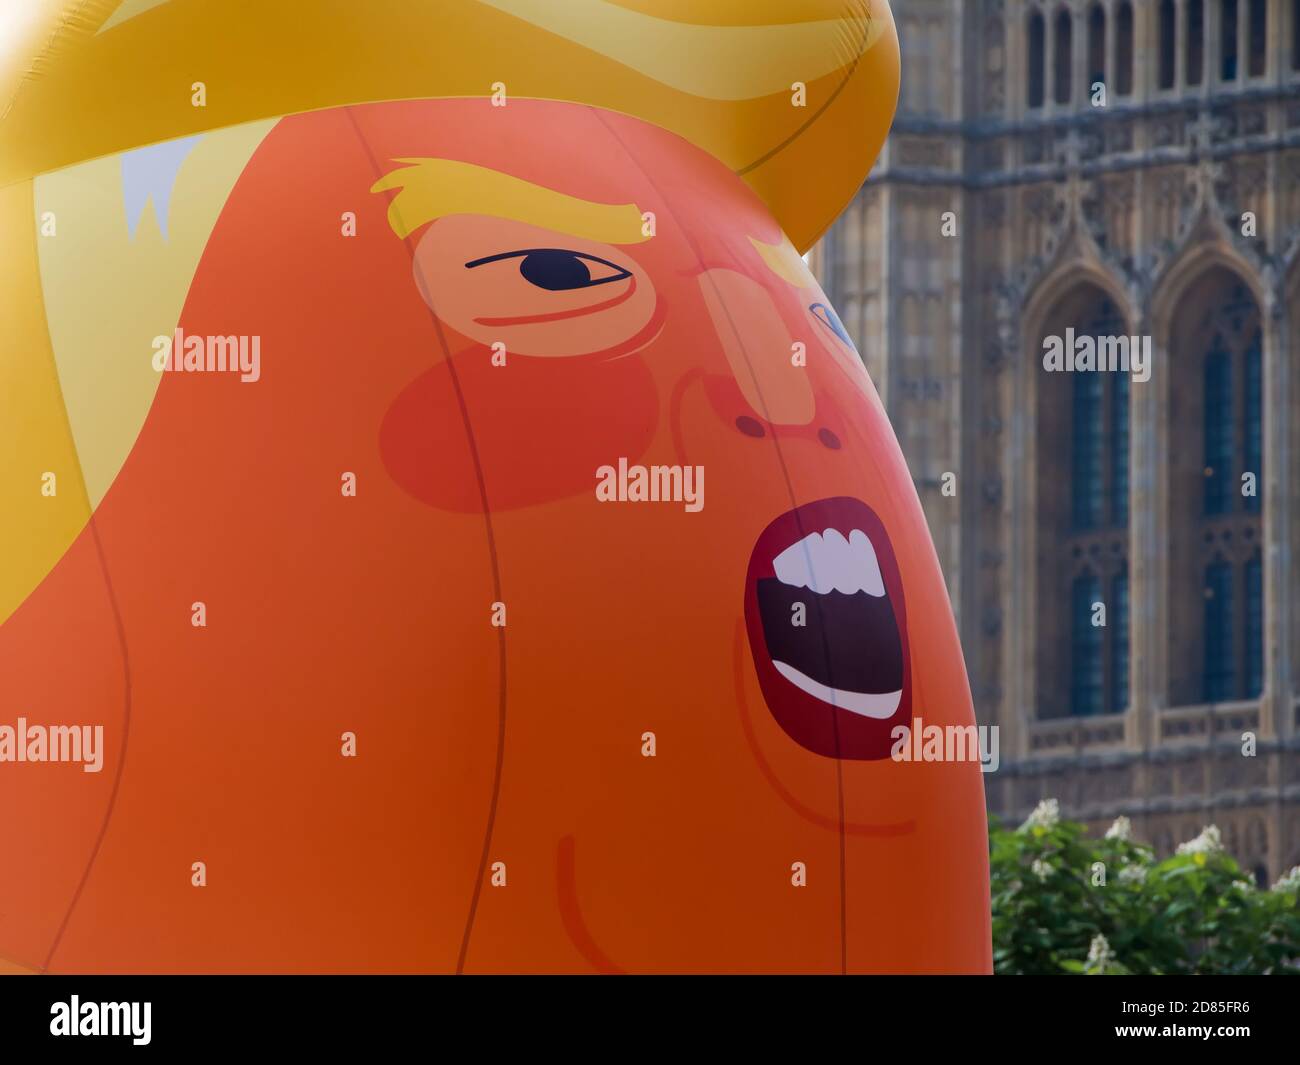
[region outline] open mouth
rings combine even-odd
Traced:
[[[856,499],[840,497],[804,505],[777,518],[761,534],[749,561],[745,594],[746,626],[762,692],[770,711],[787,734],[806,749],[825,756],[861,760],[887,758],[892,745],[891,730],[910,723],[909,662],[902,586],[895,556],[882,522],[870,508]]]

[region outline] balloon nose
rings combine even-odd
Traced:
[[[815,398],[804,367],[794,357],[797,343],[807,343],[793,336],[769,293],[760,283],[732,268],[710,268],[699,275],[698,283],[715,332],[736,383],[750,408],[772,424],[807,425],[815,415]]]

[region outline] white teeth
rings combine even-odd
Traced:
[[[774,660],[773,664],[780,674],[801,690],[833,706],[873,719],[884,720],[893,716],[901,700],[902,689],[889,693],[858,693],[830,687],[813,679],[786,663]]]
[[[886,594],[876,553],[868,535],[856,529],[850,532],[849,543],[855,567],[863,574],[861,589],[876,597],[881,597]]]
[[[810,571],[810,565],[813,543],[821,544],[820,534],[812,534],[801,541],[789,547],[776,556],[773,563],[776,576],[782,583],[797,587],[807,587],[817,589]]]
[[[774,570],[781,583],[797,587],[806,587],[818,593],[825,593],[833,589],[845,594],[863,591],[874,597],[884,597],[885,589],[877,557],[869,537],[858,529],[852,530],[847,540],[838,530],[828,529],[821,533],[812,533],[778,554],[774,560]]]

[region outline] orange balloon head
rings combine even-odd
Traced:
[[[0,629],[7,702],[28,728],[102,725],[101,766],[0,765],[0,805],[42,813],[0,824],[0,955],[21,967],[67,971],[369,971],[906,972],[990,970],[986,825],[979,764],[922,738],[974,733],[971,699],[946,591],[912,480],[880,400],[842,323],[764,201],[729,165],[662,126],[599,106],[513,96],[503,108],[482,97],[398,100],[327,107],[122,155],[122,165],[28,186],[39,205],[107,183],[126,203],[105,239],[170,254],[197,249],[177,318],[127,322],[126,336],[159,334],[138,425],[110,464],[119,398],[80,404],[68,354],[57,352],[93,515]],[[40,253],[56,350],[85,317],[55,307],[65,266],[56,247]],[[216,188],[210,233],[198,241],[189,221]]]

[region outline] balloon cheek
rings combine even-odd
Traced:
[[[461,512],[510,509],[594,494],[594,470],[624,455],[632,463],[646,453],[659,422],[659,406],[652,374],[642,357],[588,360],[519,359],[494,367],[490,353],[475,346],[430,366],[395,397],[380,426],[379,451],[390,477],[412,498],[438,509]]]

